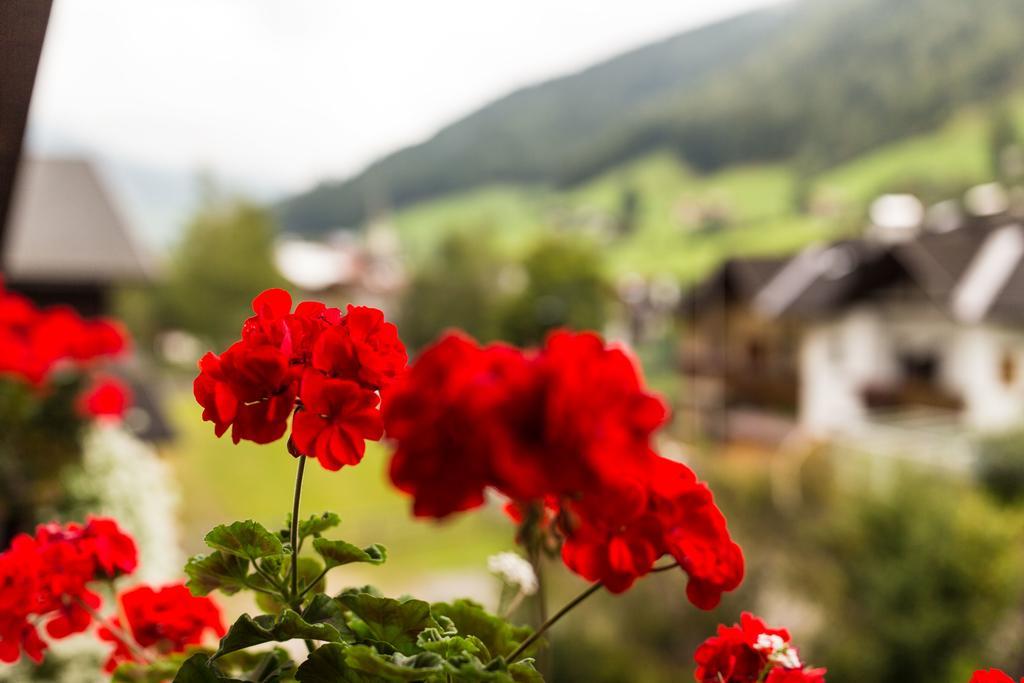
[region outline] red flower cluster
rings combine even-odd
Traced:
[[[85,630],[92,621],[90,610],[99,606],[100,598],[87,587],[89,583],[98,579],[108,579],[133,572],[138,564],[135,543],[109,518],[90,518],[84,526],[72,523],[65,526],[50,524],[39,526],[34,537],[24,534],[16,536],[8,550],[0,554],[0,661],[13,662],[19,658],[22,651],[34,661],[41,661],[45,644],[37,630],[37,624],[44,623],[48,636],[57,639]]]
[[[112,377],[95,378],[92,383],[79,398],[78,407],[80,412],[85,415],[100,418],[121,418],[132,402],[132,392],[122,381]]]
[[[407,354],[394,325],[385,321],[380,310],[349,305],[345,313],[317,302],[301,302],[293,312],[290,294],[275,288],[260,294],[253,302],[254,315],[244,322],[240,339],[219,356],[209,352],[199,362],[200,372],[194,383],[194,395],[204,410],[202,419],[213,422],[218,437],[230,427],[235,444],[243,439],[265,444],[281,438],[288,429],[288,418],[294,413],[290,445],[291,452],[316,458],[328,471],[359,463],[365,450],[365,440],[379,440],[383,433],[377,393],[391,383],[407,364]]]
[[[106,319],[85,320],[72,309],[64,306],[41,309],[21,295],[4,290],[0,281],[0,374],[13,376],[37,386],[45,384],[52,374],[64,364],[80,370],[96,359],[112,356],[123,351],[127,345],[127,335],[117,323]]]
[[[1014,679],[1007,674],[1000,670],[993,669],[975,671],[971,678],[969,683],[1015,683]],[[1024,683],[1024,678],[1020,678],[1021,683]]]
[[[200,645],[207,631],[211,631],[219,638],[226,632],[220,610],[210,598],[194,596],[184,584],[171,584],[157,589],[143,585],[124,592],[118,597],[128,626],[128,633],[138,646],[153,649],[160,654],[184,652],[189,645]],[[118,633],[106,627],[101,627],[98,632],[101,639],[113,643],[114,647],[104,666],[107,672],[112,672],[123,662],[141,661],[129,643],[124,642]],[[117,629],[123,628],[120,618],[112,620]]]
[[[801,662],[797,651],[790,643],[790,634],[784,629],[768,628],[762,620],[749,613],[743,613],[739,624],[732,626],[719,626],[717,635],[706,640],[695,652],[696,667],[695,679],[700,683],[753,683],[761,681],[768,683],[824,683],[826,670],[806,668]]]
[[[658,557],[670,553],[690,576],[688,595],[695,604],[706,609],[717,604],[722,593],[738,586],[743,574],[743,558],[709,492],[684,465],[658,456],[650,448],[651,435],[667,418],[663,402],[644,390],[633,361],[621,350],[608,347],[596,334],[557,332],[537,351],[522,351],[502,344],[482,347],[466,337],[451,333],[427,350],[390,389],[383,411],[387,434],[398,444],[390,467],[393,484],[413,496],[416,516],[441,517],[483,504],[485,490],[493,488],[510,498],[517,510],[543,510],[564,539],[562,557],[570,569],[617,592],[627,589],[636,579],[650,571]]]

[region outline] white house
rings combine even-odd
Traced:
[[[750,436],[745,425],[765,426],[764,413],[771,413],[808,436],[826,438],[865,434],[873,426],[897,423],[900,415],[927,416],[933,424],[954,425],[965,433],[991,433],[1024,425],[1024,224],[1004,211],[996,215],[964,217],[952,224],[946,211],[940,223],[931,223],[923,211],[917,224],[890,231],[875,225],[865,238],[812,246],[782,259],[733,259],[684,299],[683,364],[689,377],[687,406],[696,423],[726,438]]]

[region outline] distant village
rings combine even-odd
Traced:
[[[863,236],[814,245],[782,257],[731,258],[684,296],[679,310],[684,323],[680,353],[681,370],[687,378],[681,418],[691,435],[778,445],[791,438],[856,441],[864,450],[896,450],[954,468],[968,465],[972,452],[969,436],[998,433],[1019,426],[1024,418],[1024,233],[1020,201],[996,183],[973,187],[963,198],[926,207],[912,195],[885,195],[874,201]]]
[[[913,195],[884,195],[873,202],[863,235],[812,245],[788,255],[731,258],[681,295],[677,285],[622,281],[617,291],[625,314],[611,335],[635,341],[653,323],[679,323],[678,370],[682,378],[677,421],[686,439],[750,443],[774,449],[795,439],[816,441],[849,440],[882,452],[888,447],[961,468],[970,460],[972,435],[998,433],[1024,423],[1024,204],[1003,186],[994,183],[974,187],[963,197],[926,207]],[[41,301],[65,301],[90,314],[107,311],[113,286],[151,281],[155,270],[92,165],[80,160],[28,160],[13,207],[11,230],[3,255],[9,285]],[[284,235],[276,245],[274,259],[281,274],[303,292],[386,305],[408,284],[396,231],[380,221],[362,233],[340,232],[321,243]],[[156,400],[141,381],[136,383],[141,397],[137,431],[157,441],[170,435]],[[167,354],[184,358],[179,344],[169,344]]]

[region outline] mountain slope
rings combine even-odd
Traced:
[[[796,4],[751,13],[678,36],[616,58],[580,73],[519,91],[447,127],[429,141],[387,156],[347,182],[322,184],[279,205],[283,221],[289,229],[311,233],[360,224],[370,212],[495,182],[572,185],[653,149],[669,148],[696,170],[709,171],[737,162],[794,160],[806,170],[827,167],[885,142],[935,127],[961,104],[987,100],[1021,82],[1024,46],[1014,30],[1024,22],[1024,4],[1013,0],[829,0],[804,0]]]

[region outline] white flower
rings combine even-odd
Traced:
[[[536,593],[538,588],[538,582],[532,566],[529,562],[514,552],[502,552],[488,557],[488,570],[507,583],[518,588],[519,591],[525,595],[532,595]]]
[[[788,669],[797,669],[802,667],[797,651],[793,648],[779,635],[763,633],[758,636],[754,646],[756,650],[766,653],[768,661]]]

